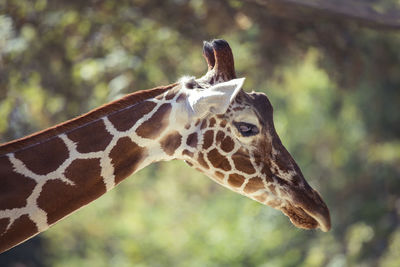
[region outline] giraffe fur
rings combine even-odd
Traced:
[[[131,94],[77,118],[24,138],[0,145],[0,253],[45,230],[63,218],[93,201],[113,188],[127,177],[154,162],[178,159],[186,161],[189,165],[203,173],[222,186],[261,203],[280,210],[298,227],[308,229],[319,228],[326,232],[330,227],[329,210],[318,193],[308,185],[299,167],[281,142],[274,128],[272,106],[265,93],[247,93],[242,89],[244,78],[237,79],[234,71],[232,51],[226,41],[204,42],[203,53],[208,65],[208,72],[201,78],[186,76],[174,84]]]

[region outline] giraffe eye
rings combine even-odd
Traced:
[[[249,123],[243,122],[234,122],[235,127],[236,127],[241,134],[242,136],[246,137],[255,135],[259,133],[259,129],[254,125]]]

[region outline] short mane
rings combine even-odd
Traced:
[[[62,123],[41,131],[32,134],[0,145],[0,157],[6,154],[16,151],[33,144],[39,143],[54,136],[67,132],[75,128],[95,120],[102,118],[102,117],[111,113],[136,104],[150,98],[153,98],[176,86],[178,84],[176,83],[170,85],[157,87],[152,89],[138,91],[127,95],[120,99],[114,101],[92,110],[87,113]]]

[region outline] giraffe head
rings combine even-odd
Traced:
[[[295,226],[307,229],[319,228],[323,231],[328,231],[330,227],[330,217],[328,208],[318,193],[309,186],[296,162],[282,144],[274,126],[272,105],[264,93],[247,93],[242,90],[244,79],[236,79],[232,53],[230,48],[225,40],[215,40],[210,43],[205,41],[203,53],[208,65],[208,73],[199,79],[191,78],[182,79],[180,90],[186,111],[189,116],[189,121],[186,125],[186,147],[181,153],[188,164],[201,171],[218,183],[234,191],[264,204],[280,210],[287,215]]]

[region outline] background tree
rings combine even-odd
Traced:
[[[311,183],[319,189],[331,210],[333,229],[328,233],[295,229],[286,218],[278,212],[225,190],[179,162],[154,165],[145,169],[103,197],[32,240],[0,255],[0,266],[110,266],[167,266],[400,266],[400,232],[400,59],[399,10],[398,1],[372,0],[361,2],[338,0],[309,2],[296,0],[274,1],[218,1],[212,0],[122,1],[102,0],[92,1],[0,0],[0,141],[4,142],[66,120],[129,92],[171,83],[186,74],[200,76],[205,72],[206,66],[201,56],[202,41],[217,38],[228,39],[234,52],[238,76],[246,76],[245,89],[266,92],[274,106],[277,131]]]

